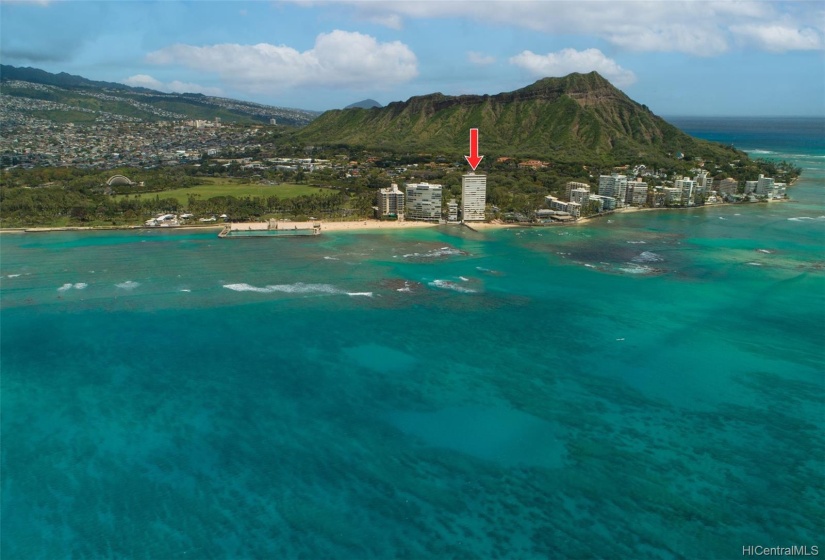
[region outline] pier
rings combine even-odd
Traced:
[[[321,231],[321,224],[312,222],[299,222],[271,220],[265,222],[228,223],[217,237],[222,238],[263,237],[302,236],[319,235]]]

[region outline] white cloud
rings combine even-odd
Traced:
[[[218,96],[223,95],[221,88],[216,87],[202,86],[198,84],[189,82],[183,82],[176,80],[165,85],[168,91],[180,93],[200,93],[205,95]]]
[[[253,93],[276,91],[296,86],[326,86],[331,87],[374,88],[393,85],[410,80],[418,75],[416,55],[407,46],[399,41],[380,43],[373,37],[359,33],[336,30],[318,35],[312,49],[302,52],[288,46],[260,43],[255,45],[221,44],[201,47],[181,44],[172,45],[149,54],[147,58],[151,63],[167,65],[180,65],[205,72],[217,72],[222,79],[236,89]]]
[[[377,15],[370,16],[366,19],[372,23],[373,23],[387,27],[396,30],[402,29],[403,25],[403,20],[401,16],[397,14],[379,14]]]
[[[816,30],[809,28],[800,29],[780,24],[768,25],[746,24],[731,27],[731,31],[740,37],[748,44],[754,45],[768,51],[775,52],[784,52],[792,50],[817,50],[823,48],[823,38]]]
[[[613,60],[607,57],[599,49],[589,49],[581,51],[569,48],[557,52],[544,55],[537,54],[527,50],[509,59],[510,63],[526,70],[538,77],[553,77],[564,76],[573,72],[587,73],[592,71],[596,71],[617,86],[622,87],[632,84],[637,80],[634,73],[621,67]]]
[[[149,75],[143,74],[138,74],[125,79],[122,83],[134,87],[143,87],[160,91],[163,87],[163,83]]]
[[[491,64],[495,63],[496,59],[494,56],[485,55],[482,53],[474,51],[468,51],[468,61],[473,64],[482,66]]]
[[[224,93],[220,88],[203,86],[193,83],[184,82],[176,80],[168,83],[164,83],[149,75],[143,74],[138,74],[125,79],[122,83],[134,87],[142,87],[164,92],[189,93],[201,93],[205,95],[220,96]]]
[[[38,5],[44,7],[49,6],[52,2],[52,0],[3,0],[0,3],[7,4],[17,4]]]
[[[595,36],[623,49],[634,51],[681,52],[698,56],[713,56],[727,51],[733,39],[743,36],[753,39],[749,44],[765,50],[791,50],[823,47],[823,25],[811,22],[823,22],[820,2],[744,0],[735,2],[728,0],[670,0],[666,1],[622,0],[611,2],[596,0],[557,0],[551,1],[495,0],[480,2],[472,0],[429,1],[417,0],[374,1],[352,0],[337,0],[336,5],[349,4],[360,18],[397,29],[403,25],[403,19],[453,18],[533,30],[549,34],[574,34]],[[784,38],[773,38],[771,28],[779,19],[788,28]],[[297,3],[301,5],[322,8],[325,2]]]

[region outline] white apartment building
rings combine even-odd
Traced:
[[[551,195],[545,196],[545,204],[552,210],[560,212],[566,212],[577,219],[581,214],[581,204],[574,202],[569,202],[563,201]]]
[[[623,206],[626,196],[628,182],[626,175],[614,174],[608,175],[600,175],[599,180],[599,195],[614,198],[618,206]]]
[[[606,196],[600,194],[598,195],[591,193],[588,200],[591,201],[596,201],[599,205],[599,211],[605,211],[614,210],[617,206],[617,202],[614,197]]]
[[[635,206],[641,206],[646,204],[648,196],[648,183],[640,181],[636,181],[634,182],[628,183],[626,203]]]
[[[590,191],[590,185],[586,183],[570,181],[565,184],[565,190],[566,200],[572,201],[572,191],[575,189],[580,190],[584,190],[589,193]]]
[[[738,180],[731,178],[726,178],[721,180],[720,180],[716,188],[717,192],[721,194],[736,194],[738,189]]]
[[[487,176],[473,173],[469,173],[462,176],[461,220],[466,221],[483,221],[485,217],[486,189]]]
[[[757,182],[755,193],[759,196],[766,196],[770,195],[773,189],[774,185],[774,179],[765,177],[761,173]]]
[[[459,206],[457,202],[453,199],[447,203],[448,213],[448,222],[458,222],[458,214]]]
[[[403,216],[405,207],[405,193],[399,189],[397,184],[393,183],[390,188],[383,188],[378,190],[378,205],[380,216]]]
[[[587,188],[580,187],[571,189],[568,194],[568,200],[579,204],[584,205],[588,202],[590,195],[589,185]]]
[[[425,183],[413,183],[405,184],[406,196],[406,217],[409,219],[418,220],[437,221],[441,219],[442,196],[442,185]]]
[[[665,204],[681,204],[682,200],[682,189],[679,187],[664,187],[665,199]]]
[[[696,183],[694,180],[684,177],[676,179],[674,183],[674,187],[680,189],[681,193],[681,203],[685,205],[692,205],[694,201],[694,196],[696,189]]]
[[[699,173],[693,178],[696,183],[696,192],[707,195],[713,190],[713,178],[707,171],[703,171]]]

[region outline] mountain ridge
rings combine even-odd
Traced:
[[[99,115],[119,115],[134,119],[150,121],[174,119],[202,119],[211,120],[218,117],[228,122],[268,124],[273,117],[280,125],[303,127],[317,117],[319,112],[300,109],[274,106],[196,93],[167,93],[141,87],[134,87],[119,83],[96,81],[63,72],[56,74],[30,67],[21,68],[0,64],[0,93],[17,98],[29,99],[32,106],[29,113],[47,117],[58,122],[89,122]],[[97,96],[96,100],[91,100],[89,96]]]
[[[466,153],[469,128],[479,128],[481,153],[546,157],[569,161],[611,162],[648,157],[673,158],[685,153],[688,157],[729,159],[746,155],[740,152],[732,153],[729,148],[691,137],[656,115],[647,107],[634,101],[596,72],[585,74],[574,73],[561,78],[543,78],[521,89],[497,94],[448,96],[441,93],[428,94],[390,103],[381,109],[367,111],[348,109],[327,111],[297,133],[298,137],[309,142],[405,150],[442,151],[459,154]]]

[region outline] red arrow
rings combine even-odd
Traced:
[[[470,128],[470,156],[464,156],[474,172],[484,156],[478,156],[478,128]]]

